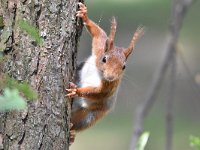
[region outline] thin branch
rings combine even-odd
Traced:
[[[148,93],[146,98],[141,106],[139,106],[136,113],[136,117],[134,129],[132,138],[131,143],[130,150],[135,150],[136,145],[139,138],[142,133],[143,129],[144,120],[147,115],[155,102],[158,92],[161,87],[165,73],[167,69],[169,64],[168,64],[170,57],[170,52],[167,51],[166,56],[165,54],[164,60],[157,72],[154,78],[153,82],[150,87],[149,89],[149,93]]]
[[[171,69],[170,67],[171,71],[170,83],[169,92],[169,96],[166,102],[166,142],[165,149],[168,150],[172,150],[173,140],[173,111],[174,113],[173,108],[173,106],[175,98],[173,97],[175,97],[176,79],[176,50],[172,50],[175,52],[173,52],[171,58],[172,56],[171,63]]]
[[[136,117],[134,129],[133,134],[131,141],[130,150],[134,150],[136,146],[138,140],[143,130],[143,128],[144,120],[147,115],[155,102],[157,94],[162,84],[163,78],[167,69],[169,65],[169,61],[171,60],[171,55],[174,51],[174,47],[176,46],[178,40],[180,29],[181,29],[184,18],[189,7],[192,4],[193,0],[174,0],[172,12],[171,21],[169,27],[169,39],[167,42],[166,54],[164,60],[161,64],[154,78],[148,94],[147,94],[146,98],[143,103],[138,109],[136,113]]]

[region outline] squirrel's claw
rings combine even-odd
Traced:
[[[70,88],[75,89],[77,88],[77,85],[72,82],[69,82],[69,84]]]
[[[87,7],[82,3],[78,3],[79,7],[79,9],[76,13],[76,16],[82,18],[84,22],[88,19],[87,14]]]
[[[72,97],[78,96],[77,93],[77,85],[71,82],[70,81],[69,86],[71,88],[65,90],[69,93],[65,96]]]
[[[83,3],[79,2],[78,4],[81,10],[82,9],[87,9],[87,8]]]
[[[66,89],[67,92],[70,92],[66,95],[69,97],[73,97],[78,96],[77,93],[77,89]]]

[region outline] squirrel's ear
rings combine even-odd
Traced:
[[[107,47],[106,45],[107,49],[108,50],[112,50],[114,45],[114,40],[116,31],[116,27],[117,25],[115,17],[112,17],[111,26],[110,33],[108,38],[106,42]]]
[[[117,25],[115,17],[112,17],[111,26],[109,37],[110,40],[113,41],[114,41],[116,31],[116,27]]]
[[[104,51],[107,52],[108,50],[108,46],[109,48],[108,44],[109,46],[108,38],[105,43],[105,46]]]
[[[105,49],[104,47],[105,52],[109,51],[113,49],[113,41],[112,41],[109,39],[107,39],[105,43]]]
[[[144,32],[144,27],[140,26],[139,26],[134,34],[134,35],[128,47],[128,49],[127,47],[124,51],[124,53],[127,60],[128,57],[132,52],[137,41],[142,35]]]

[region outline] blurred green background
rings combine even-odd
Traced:
[[[172,2],[161,0],[94,0],[88,1],[86,0],[89,16],[92,20],[99,24],[107,33],[109,33],[111,17],[116,16],[118,24],[115,42],[117,46],[127,47],[138,25],[143,25],[147,28],[144,36],[138,41],[133,55],[129,58],[127,68],[119,91],[116,105],[110,114],[91,128],[80,133],[78,133],[74,144],[69,149],[74,150],[127,150],[129,147],[134,124],[135,110],[144,99],[151,84],[156,71],[163,59],[163,55],[165,52],[171,8]],[[174,108],[174,125],[173,150],[190,150],[189,139],[190,135],[200,136],[200,90],[200,49],[200,1],[196,1],[191,7],[184,21],[178,45],[177,66],[177,71],[176,86]],[[165,139],[165,105],[169,92],[169,75],[166,74],[165,80],[156,102],[145,121],[145,131],[150,131],[150,136],[146,150],[159,150],[164,149]],[[84,61],[90,55],[91,45],[91,37],[84,28],[81,40],[78,55],[78,61]],[[183,57],[184,61],[190,72],[186,69],[181,57]]]

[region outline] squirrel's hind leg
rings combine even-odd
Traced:
[[[76,134],[76,131],[72,129],[70,129],[69,135],[70,133],[69,142],[70,146],[74,143]]]

